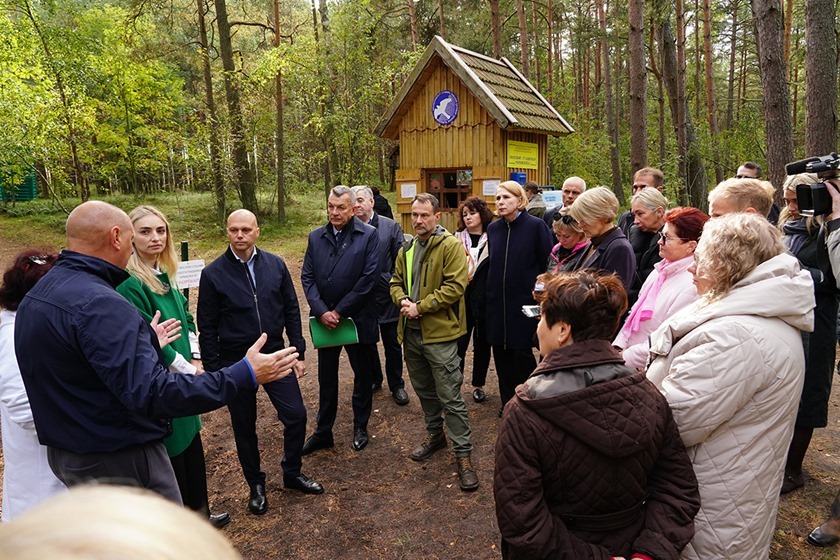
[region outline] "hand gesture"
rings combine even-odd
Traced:
[[[159,322],[161,314],[159,310],[155,312],[155,314],[150,323],[151,327],[154,329],[158,339],[160,347],[163,348],[180,337],[181,325],[181,321],[176,319],[169,319],[161,323]]]
[[[269,382],[278,380],[290,374],[297,363],[298,354],[295,347],[289,347],[270,354],[262,354],[260,351],[267,340],[267,336],[264,332],[251,347],[247,351],[245,357],[249,362],[254,373],[258,384],[262,385]]]

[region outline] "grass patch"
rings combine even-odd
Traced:
[[[176,243],[187,240],[190,245],[190,257],[211,260],[224,250],[227,240],[223,227],[215,222],[215,205],[212,193],[176,191],[139,196],[121,194],[96,197],[128,211],[141,204],[155,206],[169,218]],[[290,259],[302,259],[306,248],[308,233],[313,229],[327,222],[325,200],[321,189],[314,189],[308,192],[297,192],[289,195],[286,208],[287,219],[280,225],[273,214],[260,217],[261,234],[257,245]],[[66,216],[63,210],[50,201],[36,200],[0,206],[0,236],[27,246],[61,248],[65,247],[64,228]],[[80,203],[80,199],[65,199],[61,201],[69,211]]]

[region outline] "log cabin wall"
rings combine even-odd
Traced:
[[[528,179],[544,185],[549,182],[547,166],[547,136],[543,134],[502,130],[494,119],[458,77],[438,58],[431,76],[414,94],[409,106],[399,124],[400,168],[396,171],[397,219],[406,233],[413,233],[410,217],[411,196],[403,197],[403,185],[413,186],[416,193],[426,192],[428,184],[428,170],[449,169],[472,169],[472,195],[482,195],[485,180],[507,181],[513,171],[525,171]],[[507,140],[516,140],[538,144],[539,169],[527,169],[507,168]],[[432,107],[436,95],[444,90],[451,90],[459,100],[459,112],[455,121],[448,125],[441,125],[433,118]],[[441,210],[441,225],[453,233],[457,228],[457,216],[454,210]],[[491,208],[495,206],[494,196],[484,196]]]

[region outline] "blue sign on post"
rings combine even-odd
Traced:
[[[456,95],[451,90],[442,90],[434,99],[432,107],[432,111],[435,121],[442,125],[447,125],[452,123],[458,115],[459,105]]]

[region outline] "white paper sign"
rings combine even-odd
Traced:
[[[407,198],[412,199],[417,195],[416,188],[416,183],[405,183],[401,185],[400,194],[401,198]]]
[[[179,263],[176,279],[179,289],[198,287],[201,273],[205,265],[205,260],[192,260],[190,261],[184,261]]]
[[[489,179],[482,181],[482,192],[483,196],[495,196],[496,190],[500,183],[500,179]]]

